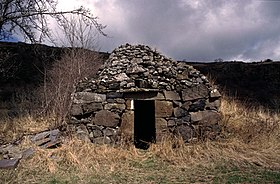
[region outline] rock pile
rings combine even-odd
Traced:
[[[182,62],[177,62],[162,55],[148,46],[142,45],[135,45],[125,44],[115,49],[111,54],[109,58],[99,70],[97,79],[86,79],[80,82],[75,91],[72,97],[73,102],[69,124],[76,131],[78,135],[89,141],[97,143],[118,143],[123,137],[133,139],[134,131],[134,112],[138,109],[134,109],[134,101],[139,100],[153,100],[155,104],[155,115],[156,141],[160,141],[164,136],[171,133],[182,137],[186,142],[195,137],[201,136],[202,130],[210,133],[217,132],[218,123],[221,116],[219,112],[220,102],[221,95],[215,86],[211,86],[207,78],[194,68]]]
[[[31,147],[30,146],[27,150],[26,148],[22,148],[20,143],[25,137],[25,136],[19,140],[14,143],[3,144],[2,146],[0,143],[0,169],[15,169],[18,165],[22,159],[26,159],[31,156],[35,153],[35,149]],[[41,148],[47,149],[51,148],[55,148],[61,145],[62,143],[61,136],[61,132],[57,129],[53,130],[50,130],[41,132],[34,135],[28,135],[27,138],[31,140],[32,142],[33,143]]]

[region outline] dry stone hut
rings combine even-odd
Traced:
[[[219,106],[220,108],[220,94],[217,89],[211,86],[207,78],[194,68],[182,62],[176,62],[162,55],[148,46],[142,45],[132,45],[126,44],[115,49],[111,54],[109,58],[99,70],[97,79],[87,79],[79,83],[73,96],[73,104],[71,110],[70,126],[74,127],[77,134],[95,143],[117,143],[124,139],[133,141],[136,147],[143,148],[147,148],[150,143],[159,142],[167,135],[172,134],[180,137],[187,142],[191,139],[198,136],[206,132],[211,133],[217,131],[217,124],[220,119]]]

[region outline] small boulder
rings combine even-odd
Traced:
[[[98,111],[93,119],[94,124],[97,125],[108,127],[114,127],[118,126],[118,125],[120,121],[120,116],[118,114],[111,112],[107,110],[100,110],[102,111]]]
[[[211,125],[215,124],[221,120],[221,114],[215,111],[211,110],[206,110],[204,111],[194,112],[190,112],[191,117],[191,121],[194,123],[207,125]]]
[[[209,95],[209,90],[206,85],[199,85],[195,86],[188,88],[184,90],[183,89],[182,95],[182,99],[185,101],[189,101],[198,99],[205,98]]]

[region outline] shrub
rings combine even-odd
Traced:
[[[51,69],[49,71],[45,71],[45,77],[43,85],[40,87],[40,91],[42,99],[43,111],[45,115],[54,115],[58,126],[62,125],[65,121],[71,106],[71,93],[73,93],[75,89],[76,84],[82,79],[86,77],[94,77],[98,69],[102,63],[102,60],[99,54],[96,52],[84,49],[74,48],[66,51],[63,57],[59,61],[55,62]]]

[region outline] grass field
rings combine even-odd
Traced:
[[[178,141],[175,149],[173,140],[167,140],[159,144],[153,145],[146,151],[135,149],[133,145],[118,147],[112,147],[104,145],[96,145],[80,141],[74,137],[65,138],[63,145],[60,148],[44,150],[32,145],[28,139],[24,140],[21,147],[34,147],[37,151],[31,158],[21,161],[17,169],[13,170],[0,170],[0,179],[1,183],[50,183],[48,184],[63,183],[280,183],[280,117],[279,113],[272,113],[256,108],[246,108],[241,104],[229,99],[223,99],[222,104],[222,112],[224,117],[222,122],[223,132],[221,138],[214,141],[199,141],[195,143],[183,144]],[[26,117],[16,120],[11,124],[3,122],[0,126],[0,136],[8,140],[13,140],[20,136],[29,132],[35,132],[53,125],[51,120],[43,119],[39,120],[31,117]]]

